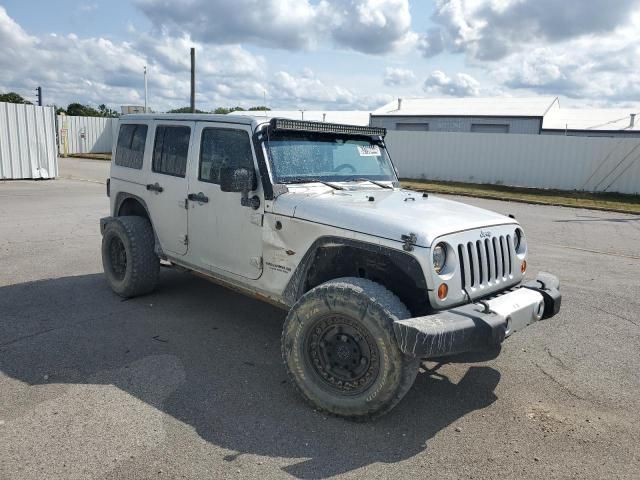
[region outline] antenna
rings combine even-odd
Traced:
[[[267,107],[266,94],[267,94],[266,90],[263,90],[264,105],[264,113],[265,119],[267,116]]]

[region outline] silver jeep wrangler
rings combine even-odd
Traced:
[[[430,195],[401,189],[384,143],[385,129],[244,116],[200,115],[129,115],[121,118],[107,190],[110,196],[111,216],[101,220],[103,268],[110,286],[119,296],[130,297],[151,293],[157,284],[161,260],[289,310],[282,333],[282,356],[293,385],[313,407],[332,414],[352,418],[371,418],[388,412],[402,399],[414,382],[421,361],[471,353],[496,354],[505,338],[537,321],[557,314],[561,301],[558,278],[541,273],[534,282],[522,283],[527,267],[527,239],[516,219]]]

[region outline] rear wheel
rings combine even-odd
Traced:
[[[124,297],[132,297],[149,293],[155,289],[159,275],[160,261],[154,250],[155,242],[153,230],[149,221],[145,217],[131,216],[125,216],[116,218],[107,224],[102,238],[102,258],[105,275],[110,286],[115,293]]]
[[[330,281],[315,288],[305,294],[290,311],[284,326],[282,341],[283,356],[289,375],[304,398],[316,408],[336,415],[357,419],[367,419],[381,415],[392,409],[404,396],[413,384],[419,365],[419,360],[404,355],[398,348],[393,330],[393,320],[410,318],[410,313],[398,298],[382,286],[366,279],[356,278],[343,278]]]

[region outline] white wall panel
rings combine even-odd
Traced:
[[[539,135],[423,132],[389,131],[386,140],[392,158],[402,178],[426,179],[569,190],[604,191],[634,194],[640,194],[640,139],[613,138],[566,137]]]
[[[58,115],[58,135],[61,140],[59,146],[61,154],[104,153],[110,153],[112,148],[113,137],[117,127],[117,123],[118,119],[99,117],[70,116]],[[63,139],[66,138],[67,144],[66,151]],[[64,135],[66,129],[66,135]]]
[[[0,179],[28,179],[55,178],[58,174],[58,165],[55,132],[55,114],[53,108],[0,102]]]

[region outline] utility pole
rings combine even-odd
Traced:
[[[147,67],[145,64],[144,69],[144,113],[147,113],[148,92],[147,73]]]
[[[36,89],[37,97],[37,102],[38,106],[42,106],[43,105],[42,98],[42,87],[38,86]]]
[[[190,109],[191,113],[195,113],[195,48],[192,47],[190,51],[191,55],[191,90]]]

